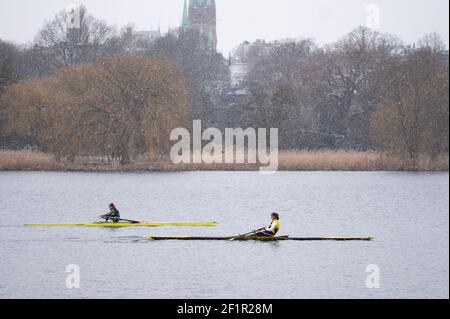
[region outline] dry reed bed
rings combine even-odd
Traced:
[[[0,170],[33,170],[37,171],[42,170],[58,170],[63,168],[61,164],[57,162],[53,155],[40,152],[28,151],[4,151],[0,150]]]
[[[449,171],[449,160],[448,155],[443,155],[433,160],[428,156],[420,156],[418,160],[414,161],[398,156],[375,152],[339,151],[288,151],[286,152],[281,152],[279,156],[279,162],[280,170],[321,171],[382,171]]]
[[[420,156],[418,160],[414,162],[398,156],[389,156],[385,154],[374,152],[340,151],[285,151],[279,153],[279,170],[290,171],[406,171],[449,171],[449,159],[448,155],[432,159],[426,156]],[[177,165],[162,160],[156,161],[140,160],[121,167],[118,163],[108,164],[98,164],[74,162],[59,162],[51,155],[40,152],[26,151],[0,151],[0,170],[58,171],[169,171],[190,171],[194,170],[213,171],[228,171],[259,170],[259,164],[187,164]]]

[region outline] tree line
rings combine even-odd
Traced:
[[[332,46],[319,47],[313,40],[289,41],[251,44],[244,59],[251,65],[245,84],[250,93],[247,103],[248,116],[255,125],[280,127],[280,144],[283,148],[334,149],[380,150],[392,152],[415,159],[421,154],[437,155],[448,152],[449,118],[448,83],[448,52],[438,35],[430,33],[413,46],[406,46],[396,37],[359,27]]]
[[[220,125],[220,114],[232,93],[228,62],[220,53],[209,51],[200,34],[193,31],[174,30],[154,41],[133,42],[129,32],[120,32],[90,14],[81,7],[80,29],[66,29],[66,12],[60,12],[38,32],[33,45],[23,47],[0,41],[0,147],[34,147],[72,160],[77,155],[107,155],[120,158],[125,164],[138,155],[149,153],[158,156],[168,155],[170,129],[181,126],[189,128],[193,119],[200,119],[206,125]],[[281,149],[338,149],[379,150],[415,159],[424,153],[433,157],[448,152],[449,119],[448,82],[448,52],[438,35],[430,33],[413,46],[408,46],[394,36],[359,27],[332,45],[320,46],[311,39],[248,43],[248,50],[239,58],[250,66],[241,89],[246,92],[246,97],[237,107],[246,123],[236,122],[233,127],[277,127],[280,132],[279,145]]]
[[[174,30],[154,41],[144,39],[135,44],[129,31],[117,33],[114,28],[90,15],[85,7],[80,8],[80,29],[66,29],[67,14],[62,10],[38,32],[32,46],[20,47],[0,40],[0,147],[21,148],[30,146],[54,154],[58,157],[72,159],[79,155],[106,156],[120,159],[124,164],[137,155],[150,154],[157,157],[168,154],[170,132],[174,127],[192,127],[192,119],[200,119],[208,123],[229,83],[228,69],[222,56],[207,49],[200,34],[193,31]]]

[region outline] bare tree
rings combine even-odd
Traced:
[[[206,123],[214,122],[214,112],[216,108],[220,107],[222,96],[226,93],[230,83],[230,75],[224,59],[222,55],[207,48],[204,37],[198,32],[193,30],[185,31],[181,30],[175,33],[172,32],[156,41],[147,55],[167,58],[174,62],[183,72],[185,76],[188,89],[188,94],[190,107],[193,118],[200,119]]]
[[[88,62],[101,53],[106,42],[114,33],[114,29],[104,22],[97,19],[88,13],[86,7],[80,5],[79,10],[80,21],[79,28],[70,28],[67,23],[68,16],[66,11],[62,11],[55,16],[53,20],[46,22],[43,28],[41,29],[36,37],[35,42],[37,49],[33,52],[40,55],[40,59],[44,60],[48,65],[54,69],[64,66]]]
[[[331,106],[329,110],[331,116],[328,119],[333,127],[334,133],[345,136],[345,145],[352,148],[365,149],[370,148],[370,140],[369,125],[370,117],[378,102],[377,85],[376,79],[378,71],[383,68],[383,64],[390,55],[398,51],[401,46],[395,38],[372,31],[364,27],[359,27],[330,48],[328,52],[328,77],[329,89],[327,97],[331,98],[331,103],[324,103]]]
[[[404,54],[392,57],[381,75],[383,84],[380,91],[382,100],[372,118],[372,137],[379,147],[388,151],[407,156],[411,160],[416,161],[420,154],[428,154],[434,157],[443,152],[448,152],[449,116],[448,66],[445,56],[428,45],[420,48],[405,50]]]
[[[41,150],[51,152],[59,157],[64,156],[71,158],[77,155],[112,155],[121,159],[122,164],[128,163],[133,155],[150,152],[163,155],[168,153],[170,132],[173,128],[187,125],[190,118],[188,113],[183,74],[172,64],[161,58],[147,58],[130,55],[103,56],[92,63],[62,69],[52,75],[35,80],[30,80],[8,87],[0,104],[7,117],[7,130],[12,133],[33,138],[38,142]]]
[[[0,40],[0,92],[6,86],[16,81],[18,77],[18,62],[20,54],[19,50],[12,44],[4,42]]]
[[[291,148],[299,146],[301,130],[304,126],[303,116],[305,104],[301,96],[303,87],[300,80],[298,70],[315,52],[316,46],[311,39],[297,41],[273,42],[256,42],[250,46],[248,58],[250,62],[250,71],[247,76],[246,83],[251,95],[250,100],[251,110],[255,111],[249,115],[253,120],[253,124],[258,127],[274,127],[279,128],[280,136],[280,147]]]
[[[445,51],[446,47],[440,35],[436,33],[428,33],[430,34],[426,34],[423,38],[418,41],[418,47],[421,48],[429,49],[437,53],[442,53]]]
[[[0,41],[0,98],[2,94],[4,89],[4,88],[18,80],[19,76],[18,66],[20,57],[20,52],[18,48],[12,44],[6,42]],[[6,119],[6,114],[0,111],[0,148],[4,147],[8,147],[12,143],[13,137],[5,133],[3,129]]]

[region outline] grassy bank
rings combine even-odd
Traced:
[[[396,156],[389,156],[381,153],[373,152],[341,151],[288,151],[279,153],[279,170],[292,171],[449,171],[449,156],[443,156],[433,159],[422,155],[416,162]],[[104,163],[100,161],[83,161],[79,160],[58,162],[54,156],[40,152],[24,151],[0,151],[0,170],[59,171],[137,171],[141,170],[158,171],[220,170],[257,170],[260,165],[250,164],[189,164],[177,165],[161,160],[153,161],[143,158],[126,165],[122,166],[117,163]]]

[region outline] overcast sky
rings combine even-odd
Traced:
[[[368,4],[377,4],[380,10],[380,31],[392,33],[410,43],[416,41],[426,33],[439,32],[448,46],[449,38],[449,0],[216,0],[218,20],[218,48],[225,54],[244,40],[252,41],[256,39],[275,39],[312,37],[321,44],[334,42],[357,26],[366,24],[367,14],[366,9]],[[66,5],[83,3],[93,15],[119,27],[132,22],[139,30],[156,29],[160,23],[162,31],[179,25],[182,16],[183,0],[12,0],[0,0],[0,38],[19,44],[26,44],[33,40],[34,36],[45,20],[51,19],[58,10],[64,9]]]

